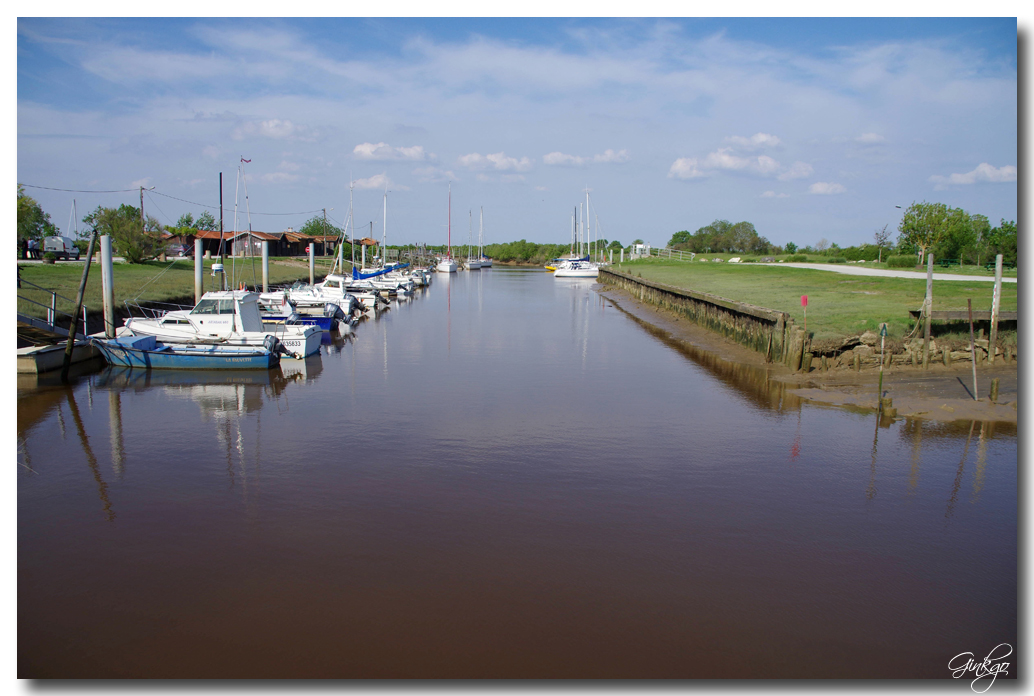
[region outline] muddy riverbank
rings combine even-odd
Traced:
[[[851,366],[832,367],[825,372],[814,370],[806,374],[793,372],[782,364],[766,362],[763,355],[705,329],[671,311],[641,302],[620,288],[597,285],[597,291],[624,312],[664,334],[672,341],[687,344],[719,356],[724,360],[764,371],[769,381],[786,385],[790,394],[805,401],[832,406],[876,410],[879,373],[877,368],[867,366],[857,371]],[[895,365],[885,369],[883,375],[883,395],[891,400],[899,418],[919,418],[937,421],[984,420],[1017,423],[1018,375],[1016,362],[992,367],[984,364],[977,367],[978,400],[973,399],[973,383],[971,362],[959,362],[948,366],[933,364],[927,369]],[[992,403],[988,397],[991,379],[999,379],[998,399]]]

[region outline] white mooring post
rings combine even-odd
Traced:
[[[264,293],[268,293],[269,265],[269,258],[268,241],[262,241],[262,288]]]
[[[203,294],[203,268],[204,264],[203,253],[203,241],[200,239],[194,239],[194,282],[195,304],[199,303]]]
[[[112,243],[109,235],[100,236],[101,247],[102,288],[103,298],[104,332],[107,338],[115,338],[114,312]]]
[[[314,262],[314,255],[315,241],[309,243],[309,275],[310,285],[315,285]]]

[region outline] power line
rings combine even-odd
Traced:
[[[117,190],[78,190],[57,188],[19,183],[18,185],[23,187],[62,192],[83,193],[135,193],[139,191],[139,187],[131,189]],[[208,209],[215,210],[219,210],[219,205],[209,205],[180,198],[159,192],[152,189],[149,193],[166,197],[175,200]],[[252,212],[253,215],[279,216],[284,216],[314,214],[322,211],[322,209],[315,210],[283,213],[274,213]]]

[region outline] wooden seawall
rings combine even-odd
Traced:
[[[672,310],[698,324],[765,355],[768,362],[783,362],[795,371],[799,369],[810,342],[801,328],[795,327],[792,318],[786,313],[731,300],[714,295],[688,290],[601,268],[598,279],[600,283],[620,287],[642,301]]]

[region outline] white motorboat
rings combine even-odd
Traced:
[[[217,343],[227,345],[263,346],[268,335],[274,336],[292,352],[304,357],[319,352],[322,330],[315,326],[279,324],[268,327],[263,323],[258,304],[259,293],[241,290],[231,291],[215,291],[206,293],[193,309],[174,310],[145,317],[131,317],[125,320],[125,331],[136,336],[152,336],[164,343]]]

